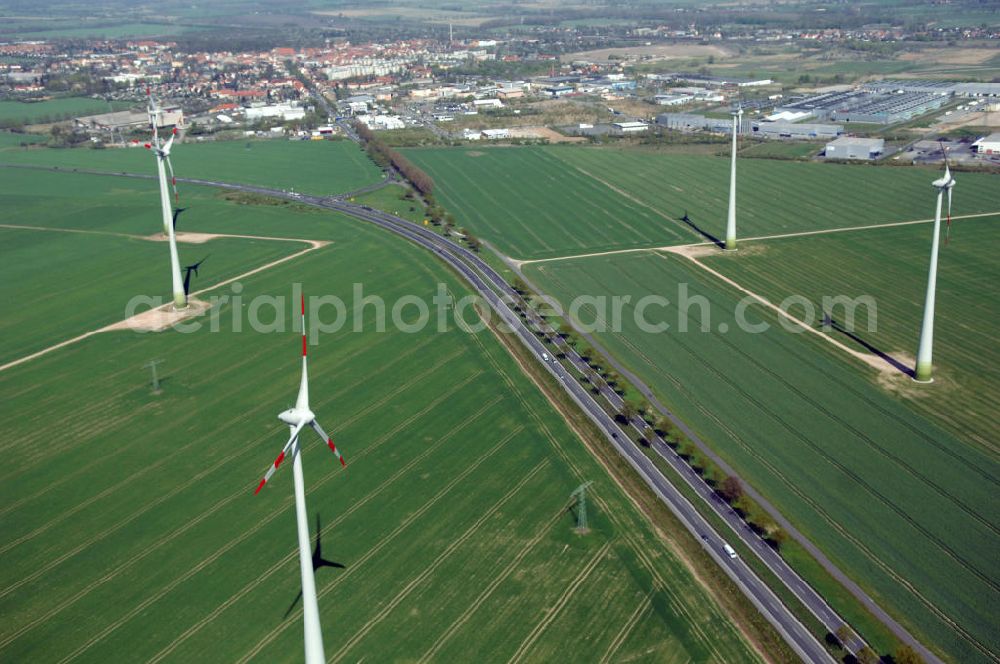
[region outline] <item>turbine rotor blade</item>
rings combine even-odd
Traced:
[[[293,428],[289,439],[258,485],[253,494],[257,495],[269,480],[274,473],[280,466],[286,457],[289,450],[295,442],[305,423],[300,423]]]
[[[305,322],[305,310],[304,293],[301,297],[302,364],[302,371],[299,391],[296,403],[296,407],[302,409],[308,409],[309,398],[308,389],[307,348],[307,340]]]
[[[177,183],[172,166],[172,163],[169,157],[169,146],[173,139],[172,137],[168,142],[164,149],[164,158],[169,171],[175,202],[175,206],[179,201],[179,197],[177,187]]]
[[[945,240],[946,246],[950,241],[951,218],[952,200],[952,188],[950,185],[947,190],[948,198],[947,218],[946,229],[946,235]]]
[[[316,432],[327,444],[330,449],[338,458],[342,466],[346,467],[346,462],[343,456],[336,446],[332,439],[321,427],[315,419],[310,424]]]

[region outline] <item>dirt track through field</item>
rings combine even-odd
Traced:
[[[662,251],[685,257],[702,270],[714,276],[740,292],[752,298],[785,319],[790,321],[803,330],[816,335],[840,350],[877,370],[882,374],[894,376],[905,372],[895,363],[872,354],[859,351],[850,347],[829,335],[823,333],[820,328],[816,328],[789,313],[763,296],[746,288],[735,281],[703,263],[690,251],[690,247],[672,247]]]
[[[0,366],[1,372],[104,332],[128,330],[160,331],[185,319],[203,314],[208,308],[207,304],[196,300],[197,295],[213,291],[234,282],[254,275],[300,257],[328,245],[329,241],[298,238],[290,238],[226,234],[197,234],[199,243],[218,238],[251,239],[285,242],[301,242],[309,245],[306,249],[270,262],[226,280],[188,294],[192,305],[186,310],[177,312],[172,309],[172,304],[167,304],[68,339],[4,364]],[[132,239],[151,240],[151,236],[145,236],[99,231],[0,224],[0,228],[107,235]],[[179,241],[184,233],[178,235]]]
[[[703,247],[710,248],[717,245],[711,242],[701,242],[687,245],[676,245],[641,247],[554,257],[550,258],[518,260],[508,257],[508,260],[519,268],[525,265],[613,255],[659,251],[675,252],[679,250],[695,247]],[[795,232],[763,236],[746,237],[738,240],[742,243],[836,233],[897,227],[933,223],[934,218],[848,227]],[[953,216],[952,221],[987,217],[1000,216],[1000,211]]]

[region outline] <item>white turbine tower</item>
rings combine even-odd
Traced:
[[[158,131],[158,120],[161,111],[150,94],[148,112],[153,134],[151,142],[144,145],[156,156],[157,163],[164,231],[168,240],[171,264],[173,301],[175,309],[184,309],[187,305],[187,298],[180,275],[180,268],[171,206],[166,176],[166,171],[169,167],[171,179],[176,191],[176,180],[173,175],[173,170],[169,158],[171,148],[177,132],[176,126],[172,131],[171,136],[165,143],[161,143]]]
[[[733,112],[732,146],[730,184],[728,214],[725,246],[725,250],[736,250],[736,171],[737,137],[741,125],[743,110],[740,104]]]
[[[956,182],[952,175],[945,154],[945,173],[931,184],[938,189],[927,288],[914,378],[917,382],[926,383],[932,382],[932,359],[937,268],[940,238],[940,227],[943,198],[946,191],[948,199],[948,224],[951,219],[952,190]]]
[[[293,456],[293,475],[302,590],[305,655],[305,664],[325,664],[325,660],[314,574],[313,559],[308,528],[300,444],[298,438],[303,428],[308,425],[324,440],[343,465],[347,465],[332,440],[316,421],[314,413],[309,408],[304,294],[301,301],[302,341],[302,370],[300,386],[295,406],[279,414],[278,418],[290,426],[291,432],[290,438],[253,493],[258,494],[290,452]]]

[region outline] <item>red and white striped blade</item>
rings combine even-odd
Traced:
[[[179,197],[176,183],[176,179],[169,156],[166,156],[165,160],[169,170],[175,200],[175,204],[179,202]]]
[[[338,458],[342,466],[346,467],[346,463],[343,456],[336,446],[332,439],[321,427],[315,420],[310,424],[316,432],[327,444],[330,449]]]
[[[304,425],[298,425],[292,431],[290,438],[268,470],[254,491],[254,495],[257,495],[284,461],[289,451],[292,447]]]
[[[307,340],[305,324],[305,309],[304,294],[301,297],[301,314],[302,336],[302,369],[300,382],[300,386],[296,402],[296,407],[300,409],[309,409],[309,403],[308,380],[307,355]]]

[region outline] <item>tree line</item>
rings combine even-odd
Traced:
[[[356,121],[353,128],[364,142],[366,150],[375,163],[384,168],[391,166],[401,173],[420,194],[426,196],[432,193],[434,184],[430,176],[388,145],[365,125]]]

